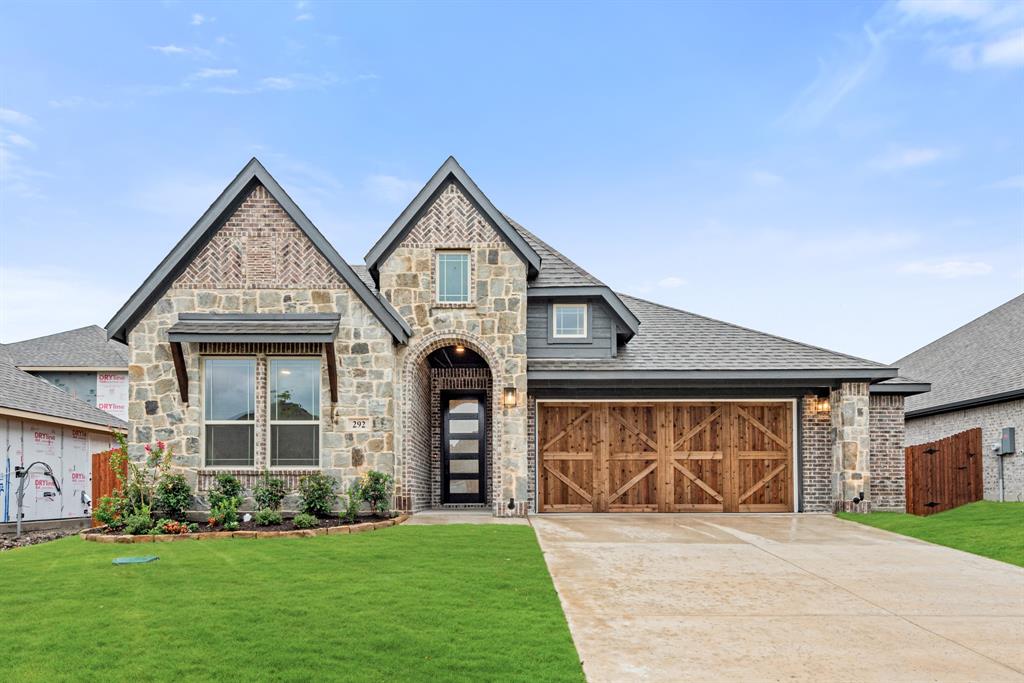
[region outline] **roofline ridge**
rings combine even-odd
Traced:
[[[801,346],[867,363],[873,366],[883,368],[897,368],[896,364],[888,365],[853,355],[800,341],[737,324],[681,309],[624,293],[617,293],[621,296],[625,296],[646,303],[673,311],[683,313],[738,329],[762,335]]]
[[[1012,298],[946,333],[895,361],[894,364],[901,363],[912,356],[917,354],[969,327],[989,316],[996,313],[1021,299],[1021,305],[1024,305],[1024,292]]]
[[[606,286],[602,280],[588,271],[540,237],[504,212],[501,212],[515,229],[524,231],[553,253],[556,257],[560,257],[565,263],[579,274],[593,280],[603,286]]]

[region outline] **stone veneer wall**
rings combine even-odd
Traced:
[[[870,512],[870,474],[869,385],[863,382],[842,382],[839,389],[831,391],[833,472],[834,480],[833,495],[836,509]],[[860,505],[853,505],[852,500],[862,492],[868,497]]]
[[[894,511],[905,511],[906,505],[905,486],[904,425],[903,411],[904,399],[902,395],[887,395],[871,394],[869,400],[870,464],[870,481],[869,498],[873,510]]]
[[[1003,468],[1005,499],[1009,501],[1024,501],[1024,455],[1020,454],[1024,446],[1024,399],[1020,399],[933,415],[907,419],[905,444],[909,446],[936,440],[967,430],[980,427],[982,431],[984,495],[988,500],[999,500],[999,456],[994,453],[991,446],[999,441],[1002,427],[1016,427],[1017,454],[1003,457]]]
[[[492,410],[492,390],[491,371],[487,368],[452,368],[448,369],[434,368],[430,371],[431,399],[431,455],[430,459],[431,477],[431,506],[435,508],[456,508],[479,507],[478,505],[452,504],[442,504],[443,485],[441,468],[442,454],[442,426],[443,415],[441,401],[442,392],[450,390],[480,390],[485,392],[486,429],[490,429]],[[489,438],[485,444],[484,461],[484,484],[485,506],[490,507],[494,498],[493,485],[493,461],[492,442]]]
[[[526,514],[529,504],[526,437],[526,266],[454,180],[443,185],[415,220],[407,235],[378,267],[380,290],[415,331],[408,347],[398,350],[398,366],[401,375],[396,387],[398,455],[396,497],[412,500],[421,461],[429,462],[430,452],[418,441],[415,412],[429,410],[415,386],[415,378],[431,350],[460,342],[482,355],[494,373],[491,424],[495,484],[494,511],[498,514]],[[439,249],[461,249],[470,252],[472,295],[469,304],[440,304],[435,301],[435,252]],[[516,408],[503,407],[500,396],[504,387],[515,387],[519,397]],[[508,499],[515,499],[514,510],[507,510]],[[418,497],[414,506],[422,505]]]
[[[390,334],[261,186],[256,187],[180,276],[129,332],[129,417],[131,424],[128,449],[132,458],[142,459],[146,443],[162,438],[175,449],[174,465],[196,485],[203,474],[201,383],[200,357],[204,353],[273,353],[309,351],[298,347],[253,349],[239,348],[205,349],[194,343],[183,344],[189,381],[187,405],[181,403],[166,332],[181,312],[251,313],[332,312],[342,316],[336,343],[339,401],[332,407],[325,368],[321,377],[321,461],[323,469],[340,480],[348,480],[371,468],[393,473],[394,381],[395,356]],[[254,471],[269,463],[265,437],[258,428]],[[370,431],[348,432],[349,417],[369,418]]]
[[[802,511],[811,512],[831,512],[833,508],[833,458],[831,440],[831,412],[817,410],[818,397],[808,394],[799,401],[801,448],[801,473],[800,480]]]

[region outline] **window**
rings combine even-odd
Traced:
[[[269,452],[271,467],[315,467],[319,465],[320,427],[321,360],[309,358],[278,358],[269,360],[270,447]]]
[[[470,254],[466,252],[438,252],[437,257],[436,269],[437,289],[437,302],[442,303],[468,303],[470,299]]]
[[[255,395],[256,359],[206,359],[204,377],[204,416],[206,463],[210,466],[221,467],[246,467],[254,465]]]
[[[584,338],[588,337],[587,320],[587,304],[582,303],[578,304],[553,304],[553,337],[562,339],[569,338]]]

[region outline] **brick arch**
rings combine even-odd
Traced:
[[[502,451],[503,425],[498,413],[501,408],[501,392],[504,385],[503,358],[491,345],[470,332],[449,330],[430,333],[408,348],[402,358],[398,385],[396,391],[398,420],[396,434],[399,440],[396,447],[394,508],[417,512],[430,507],[430,485],[429,472],[431,455],[429,446],[417,440],[416,427],[422,428],[422,414],[414,415],[414,409],[425,410],[428,428],[430,419],[429,380],[427,401],[415,393],[422,380],[428,355],[441,348],[461,344],[474,351],[484,359],[491,373],[491,413],[488,417],[488,423],[492,460],[496,460]],[[502,482],[500,469],[491,463],[491,489],[488,497],[493,504],[501,499]]]

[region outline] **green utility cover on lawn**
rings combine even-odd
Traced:
[[[138,556],[134,557],[125,557],[115,558],[111,563],[115,565],[136,564],[148,563],[159,559],[157,556]]]

